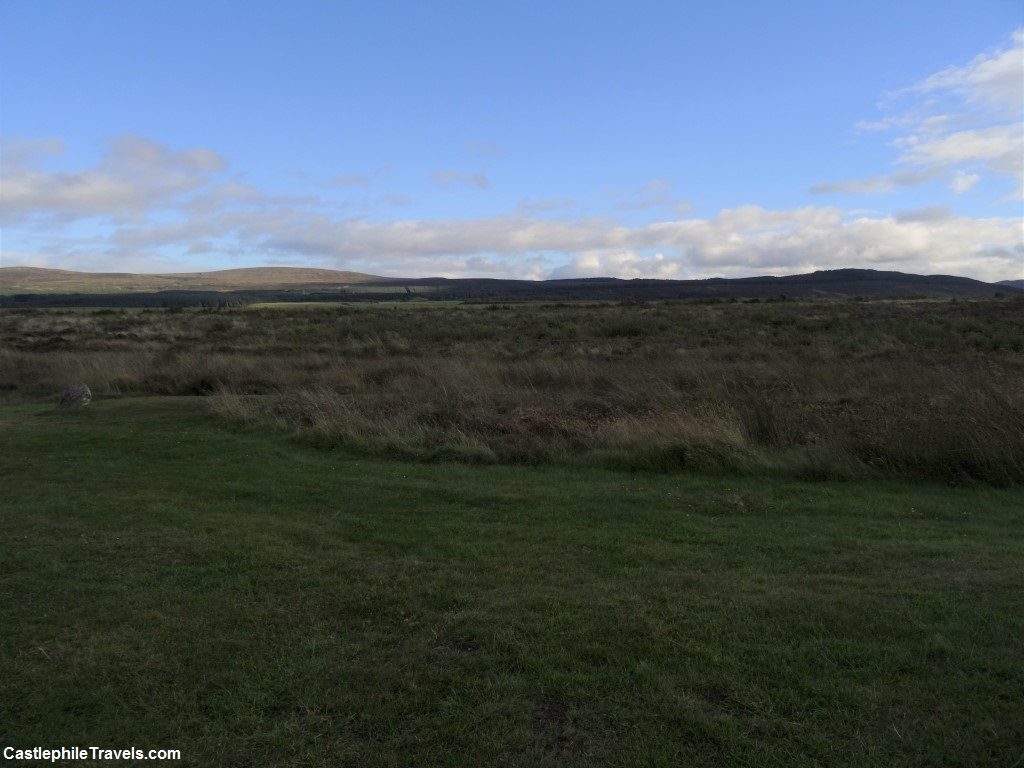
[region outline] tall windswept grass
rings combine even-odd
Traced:
[[[9,400],[54,395],[73,381],[86,381],[99,397],[145,394],[208,395],[216,412],[239,421],[274,425],[327,444],[378,453],[483,462],[558,463],[589,462],[634,469],[784,472],[813,477],[844,477],[867,473],[911,474],[949,480],[1012,483],[1024,481],[1024,304],[1014,300],[966,302],[792,302],[776,304],[533,305],[432,309],[344,308],[160,312],[0,312],[0,393]]]

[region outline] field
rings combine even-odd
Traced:
[[[21,745],[99,744],[182,749],[183,765],[1014,766],[1024,748],[1024,303],[1006,298],[984,300],[533,304],[0,312],[0,668],[0,742]],[[76,380],[89,383],[98,399],[82,411],[57,411],[54,396]]]
[[[11,449],[0,458],[4,492],[0,723],[17,743],[125,743],[182,748],[188,765],[984,765],[1012,765],[1024,739],[1022,581],[1024,504],[1019,490],[963,489],[886,482],[825,484],[539,468],[414,464],[356,457],[283,441],[273,432],[228,430],[210,420],[198,397],[101,401],[94,409],[68,415],[40,405],[7,408],[2,426]]]
[[[734,473],[836,478],[882,475],[915,476],[957,482],[1013,483],[1024,476],[1024,298],[982,300],[701,302],[435,305],[431,303],[294,306],[208,310],[12,310],[0,314],[0,395],[13,402],[52,397],[72,381],[85,381],[98,396],[206,394],[218,414],[253,423],[273,423],[317,442],[380,455],[496,463],[590,465],[630,469],[725,471]]]

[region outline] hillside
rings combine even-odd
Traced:
[[[226,291],[295,289],[316,287],[320,288],[374,281],[380,282],[387,279],[355,272],[324,269],[277,267],[244,268],[205,272],[158,274],[109,273],[81,272],[31,267],[2,267],[0,271],[0,293],[107,293],[173,291]]]
[[[864,269],[836,269],[796,275],[688,280],[619,279],[615,278],[582,278],[542,281],[482,280],[449,280],[434,278],[402,282],[413,290],[431,288],[437,298],[462,299],[489,299],[510,298],[565,299],[576,298],[614,300],[633,299],[714,298],[814,298],[838,297],[989,296],[1010,286],[987,283],[969,278],[945,275],[925,275]],[[357,290],[373,290],[371,283]]]
[[[425,300],[484,302],[523,301],[636,301],[686,299],[762,299],[951,297],[988,296],[1020,290],[1010,283],[994,284],[958,276],[917,274],[859,269],[837,269],[797,275],[679,280],[580,278],[539,281],[473,278],[386,278],[358,273],[318,269],[282,268],[251,268],[202,273],[154,274],[86,273],[34,268],[14,267],[0,269],[0,293],[5,307],[84,306],[202,306],[259,302],[334,301],[355,302]]]

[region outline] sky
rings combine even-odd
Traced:
[[[990,279],[1024,279],[1024,5],[1019,0],[812,2],[473,2],[109,2],[0,0],[0,263],[93,271],[176,272],[270,265],[328,267],[392,276],[548,278],[591,276],[670,278],[786,274],[849,266]]]

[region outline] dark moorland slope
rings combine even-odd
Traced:
[[[700,280],[666,280],[599,278],[552,280],[542,282],[501,280],[450,280],[430,278],[407,282],[411,287],[432,286],[443,289],[449,298],[476,298],[508,296],[519,298],[577,298],[580,293],[592,299],[653,298],[729,298],[786,296],[792,298],[837,297],[863,296],[868,297],[935,296],[990,296],[995,291],[1005,287],[957,276],[916,274],[862,269],[838,269],[788,276],[765,276],[738,278],[715,278]]]
[[[995,293],[1020,290],[1013,285],[987,283],[965,277],[915,274],[859,269],[842,269],[779,277],[767,276],[728,279],[670,280],[587,278],[536,281],[491,279],[383,278],[351,272],[286,268],[260,268],[173,275],[148,275],[81,273],[16,267],[0,269],[0,301],[5,307],[144,306],[196,306],[268,302],[437,300],[454,301],[617,301],[687,299],[800,298],[884,298],[946,296],[991,296]]]

